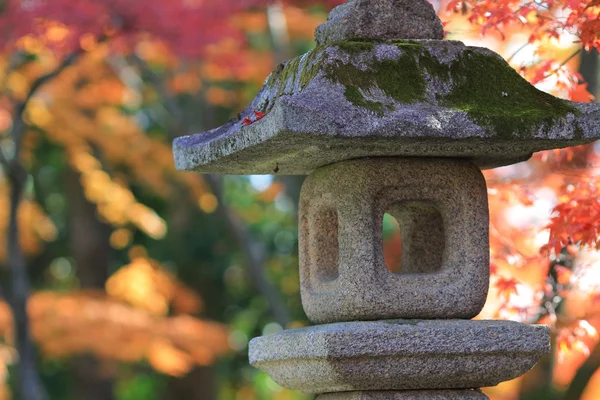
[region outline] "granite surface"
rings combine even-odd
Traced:
[[[441,318],[473,318],[480,312],[486,300],[489,283],[489,221],[486,184],[480,169],[470,162],[458,160],[377,158],[347,161],[321,168],[307,178],[302,187],[299,209],[299,251],[302,304],[309,319],[315,323],[398,318],[436,319]],[[392,273],[386,268],[383,257],[382,219],[387,211],[398,218],[404,240],[401,273]]]
[[[331,393],[320,395],[315,400],[485,400],[489,398],[479,391],[475,390],[421,390],[419,391],[373,391],[353,392]]]
[[[432,4],[425,0],[351,0],[333,9],[329,15],[328,21],[317,28],[315,36],[318,45],[326,44],[352,38],[391,39],[401,38],[406,39],[443,39],[444,31],[442,23],[436,14]]]
[[[323,393],[374,390],[460,389],[493,386],[522,375],[534,366],[539,359],[550,351],[550,334],[547,326],[527,325],[509,321],[474,321],[452,320],[425,321],[413,320],[387,320],[372,322],[350,322],[316,326],[285,331],[274,335],[252,339],[249,346],[250,364],[267,372],[280,386],[308,393]]]
[[[460,42],[430,40],[385,42],[357,40],[339,42],[320,47],[277,68],[249,107],[225,125],[207,132],[179,138],[173,143],[177,169],[206,173],[307,175],[319,167],[348,159],[390,156],[442,157],[468,159],[484,169],[527,160],[533,152],[593,142],[600,136],[600,105],[567,102],[543,93],[529,84],[498,55],[486,49],[466,46]],[[259,120],[254,111],[267,114]]]

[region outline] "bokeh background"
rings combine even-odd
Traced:
[[[175,171],[170,145],[173,138],[218,127],[247,106],[271,71],[280,63],[314,48],[313,29],[325,20],[329,9],[343,1],[156,0],[152,2],[117,0],[1,0],[0,5],[0,131],[2,173],[0,180],[0,296],[0,399],[131,400],[302,400],[310,397],[281,388],[266,375],[248,365],[247,348],[250,338],[308,325],[299,296],[297,245],[297,203],[303,177],[269,176],[203,176]],[[600,208],[598,201],[599,145],[536,154],[529,162],[486,172],[491,210],[492,289],[481,317],[547,324],[553,331],[553,352],[525,377],[485,391],[494,400],[531,399],[600,400],[600,350],[597,329],[600,325],[600,254],[597,249]],[[433,1],[450,38],[493,49],[503,55],[525,78],[551,94],[578,101],[593,101],[598,93],[598,1],[500,1]],[[386,264],[392,271],[400,268],[401,248],[398,223],[386,214],[384,226]]]

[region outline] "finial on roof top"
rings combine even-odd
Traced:
[[[443,26],[432,5],[427,0],[349,0],[344,4],[337,7],[331,11],[328,21],[318,27],[316,31],[316,39],[318,46],[353,38],[378,39],[384,40],[399,39],[425,39],[442,40],[444,32]]]

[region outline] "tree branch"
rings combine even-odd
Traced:
[[[511,62],[513,58],[517,55],[523,50],[529,46],[530,44],[531,43],[527,42],[521,46],[509,56],[506,60],[509,64]]]
[[[570,61],[574,58],[581,53],[581,49],[579,49],[574,52],[568,57],[556,68],[549,74],[542,79],[542,81],[543,81],[557,74],[558,74],[562,67],[563,67]]]
[[[214,175],[205,175],[204,177],[212,192],[218,200],[219,204],[218,212],[225,218],[228,227],[243,252],[250,276],[254,285],[257,289],[267,300],[272,314],[275,320],[284,328],[291,322],[289,313],[276,289],[269,283],[264,274],[264,265],[266,258],[264,247],[259,243],[253,240],[241,218],[224,202],[222,186],[222,178]]]
[[[41,87],[56,77],[68,67],[75,63],[83,53],[83,49],[78,49],[63,59],[63,60],[54,70],[47,74],[38,77],[32,84],[24,100],[17,105],[13,114],[14,114],[13,123],[11,131],[11,135],[14,142],[15,151],[14,160],[18,159],[19,152],[21,148],[26,125],[23,119],[24,113],[30,101]]]
[[[5,169],[6,173],[9,169],[10,168],[8,159],[4,153],[4,152],[0,147],[0,165]]]
[[[11,288],[9,302],[13,316],[16,340],[16,346],[19,356],[18,375],[18,385],[22,400],[44,400],[48,398],[36,367],[36,351],[30,335],[27,305],[30,289],[30,285],[25,258],[19,243],[19,235],[18,212],[27,179],[27,173],[20,163],[12,163],[8,175],[10,186],[10,210],[8,240],[8,258],[11,270]]]
[[[11,294],[9,302],[14,320],[16,340],[16,349],[19,355],[19,368],[18,385],[20,392],[20,397],[24,400],[47,400],[48,396],[40,377],[36,365],[36,350],[30,334],[27,306],[30,289],[30,284],[25,257],[19,243],[20,233],[18,219],[18,213],[27,181],[28,173],[20,162],[19,157],[23,142],[26,125],[24,118],[24,113],[29,103],[41,87],[56,77],[65,69],[76,61],[83,52],[80,48],[68,56],[51,72],[36,79],[31,86],[24,100],[15,106],[13,113],[13,123],[10,134],[14,144],[14,154],[11,160],[0,149],[0,161],[4,167],[10,186],[10,210],[8,240],[8,256],[11,272]]]
[[[154,87],[164,103],[164,107],[171,115],[171,119],[176,128],[176,132],[184,132],[186,128],[184,125],[184,113],[177,100],[173,95],[160,76],[156,74],[146,62],[134,53],[132,53],[129,57],[134,64],[138,66],[141,71],[147,78]]]

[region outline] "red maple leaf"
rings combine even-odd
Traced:
[[[518,294],[518,286],[519,282],[514,278],[509,278],[501,277],[496,281],[495,285],[498,290],[500,295],[508,298],[512,294]]]
[[[495,262],[491,262],[490,265],[490,275],[496,275],[498,272],[498,267],[496,263]]]
[[[573,10],[577,10],[579,7],[581,3],[581,1],[579,0],[568,0],[567,2],[567,6],[571,9]]]
[[[585,102],[587,103],[591,101],[595,98],[587,89],[588,85],[586,82],[582,84],[576,84],[574,88],[569,91],[569,97],[572,101],[581,102]]]
[[[245,117],[242,122],[242,125],[247,126],[252,124],[260,120],[266,116],[267,114],[258,111],[254,111],[254,114],[256,118],[253,121],[250,116]]]
[[[535,76],[529,81],[534,85],[546,79],[550,74],[552,69],[553,63],[555,63],[555,60],[547,60],[538,67],[535,71]]]

